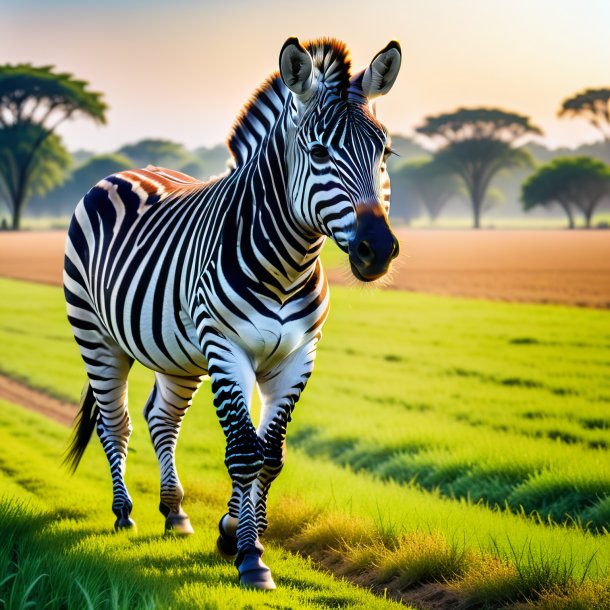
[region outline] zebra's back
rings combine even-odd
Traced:
[[[217,234],[222,218],[222,208],[209,205],[209,192],[218,182],[204,183],[179,172],[150,166],[145,169],[125,171],[103,179],[78,203],[69,229],[65,253],[64,285],[71,322],[85,320],[98,328],[88,330],[92,336],[99,332],[105,333],[132,357],[154,370],[175,374],[189,375],[206,373],[207,364],[201,352],[193,325],[188,314],[188,296],[193,294],[193,266],[202,269],[211,255],[211,244],[207,246],[206,233]]]

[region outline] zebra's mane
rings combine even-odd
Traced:
[[[240,112],[227,140],[227,144],[235,160],[236,166],[240,167],[255,155],[261,142],[282,113],[290,94],[277,71],[270,75],[252,95]],[[341,96],[346,96],[349,86],[351,63],[348,49],[343,42],[330,38],[320,38],[303,44],[312,57],[317,81]]]

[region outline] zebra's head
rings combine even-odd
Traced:
[[[323,40],[301,45],[297,38],[289,38],[280,52],[280,75],[290,94],[287,141],[288,190],[291,207],[296,220],[309,233],[329,236],[344,251],[348,253],[352,272],[360,281],[373,281],[383,276],[398,253],[398,241],[389,225],[390,186],[386,166],[387,157],[391,153],[388,132],[370,110],[370,101],[390,91],[398,74],[401,61],[400,45],[394,40],[375,56],[369,66],[358,74],[351,76],[348,52],[343,44],[332,40]]]

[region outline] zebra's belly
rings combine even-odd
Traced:
[[[202,376],[207,374],[207,361],[201,350],[192,321],[182,312],[178,313],[179,321],[169,307],[164,307],[162,316],[155,312],[145,302],[143,307],[126,311],[122,319],[128,322],[121,324],[107,319],[106,327],[113,338],[123,349],[136,360],[151,370],[174,375],[191,376]]]

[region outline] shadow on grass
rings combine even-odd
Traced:
[[[440,463],[421,457],[426,448],[425,444],[407,443],[398,450],[394,447],[379,448],[357,437],[326,438],[318,429],[311,427],[302,427],[291,436],[291,444],[313,458],[330,460],[355,472],[364,471],[384,480],[413,485],[425,490],[439,492],[446,497],[482,503],[491,508],[514,511],[542,523],[553,523],[580,528],[595,534],[606,535],[609,526],[608,491],[604,479],[593,480],[578,485],[571,481],[556,480],[548,474],[532,474],[520,468],[510,468],[503,465],[493,468],[486,464],[481,468],[468,462]]]

